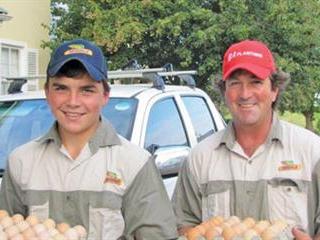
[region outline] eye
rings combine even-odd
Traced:
[[[263,84],[263,81],[259,79],[254,79],[253,81],[252,79],[252,84],[256,85],[260,85]]]
[[[54,85],[53,88],[55,91],[61,91],[66,90],[66,87],[62,85]]]

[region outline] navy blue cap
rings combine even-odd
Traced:
[[[107,65],[102,50],[91,42],[83,39],[74,39],[76,40],[66,41],[56,48],[51,57],[47,70],[47,74],[50,78],[56,75],[63,65],[72,60],[76,60],[83,64],[83,65],[92,79],[98,81],[107,80]]]

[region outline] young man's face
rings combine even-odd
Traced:
[[[230,78],[226,80],[226,84],[225,99],[228,107],[233,117],[234,123],[243,127],[248,126],[252,126],[256,125],[263,124],[271,119],[272,113],[272,103],[277,99],[278,89],[272,90],[271,81],[269,78],[263,80],[258,78],[252,74],[243,70],[241,70],[234,73]]]
[[[62,77],[54,77],[49,80],[46,90],[45,89],[47,100],[53,113],[59,124],[59,129],[60,133],[72,134],[79,135],[79,134],[86,135],[90,135],[94,133],[99,124],[100,113],[103,106],[107,103],[109,95],[104,90],[102,82],[94,81],[88,74],[84,74],[76,78]]]

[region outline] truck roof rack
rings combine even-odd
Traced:
[[[195,81],[193,75],[197,75],[197,71],[193,70],[185,71],[172,71],[172,64],[160,68],[133,69],[127,70],[118,70],[108,71],[108,78],[111,83],[119,83],[123,82],[128,83],[147,83],[152,82],[153,87],[160,90],[164,90],[166,84],[175,84],[182,85],[183,83],[190,87],[194,88],[196,86]],[[14,93],[21,92],[22,85],[26,83],[28,80],[37,79],[45,79],[47,75],[37,75],[35,76],[7,77],[4,78],[7,80],[12,81],[9,86],[8,93]]]

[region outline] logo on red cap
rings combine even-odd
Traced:
[[[266,45],[261,42],[257,41],[246,40],[241,42],[231,45],[224,55],[223,68],[223,80],[226,80],[235,70],[242,69],[246,70],[250,72],[256,76],[261,79],[265,79],[273,73],[276,69],[273,57],[271,52]]]

